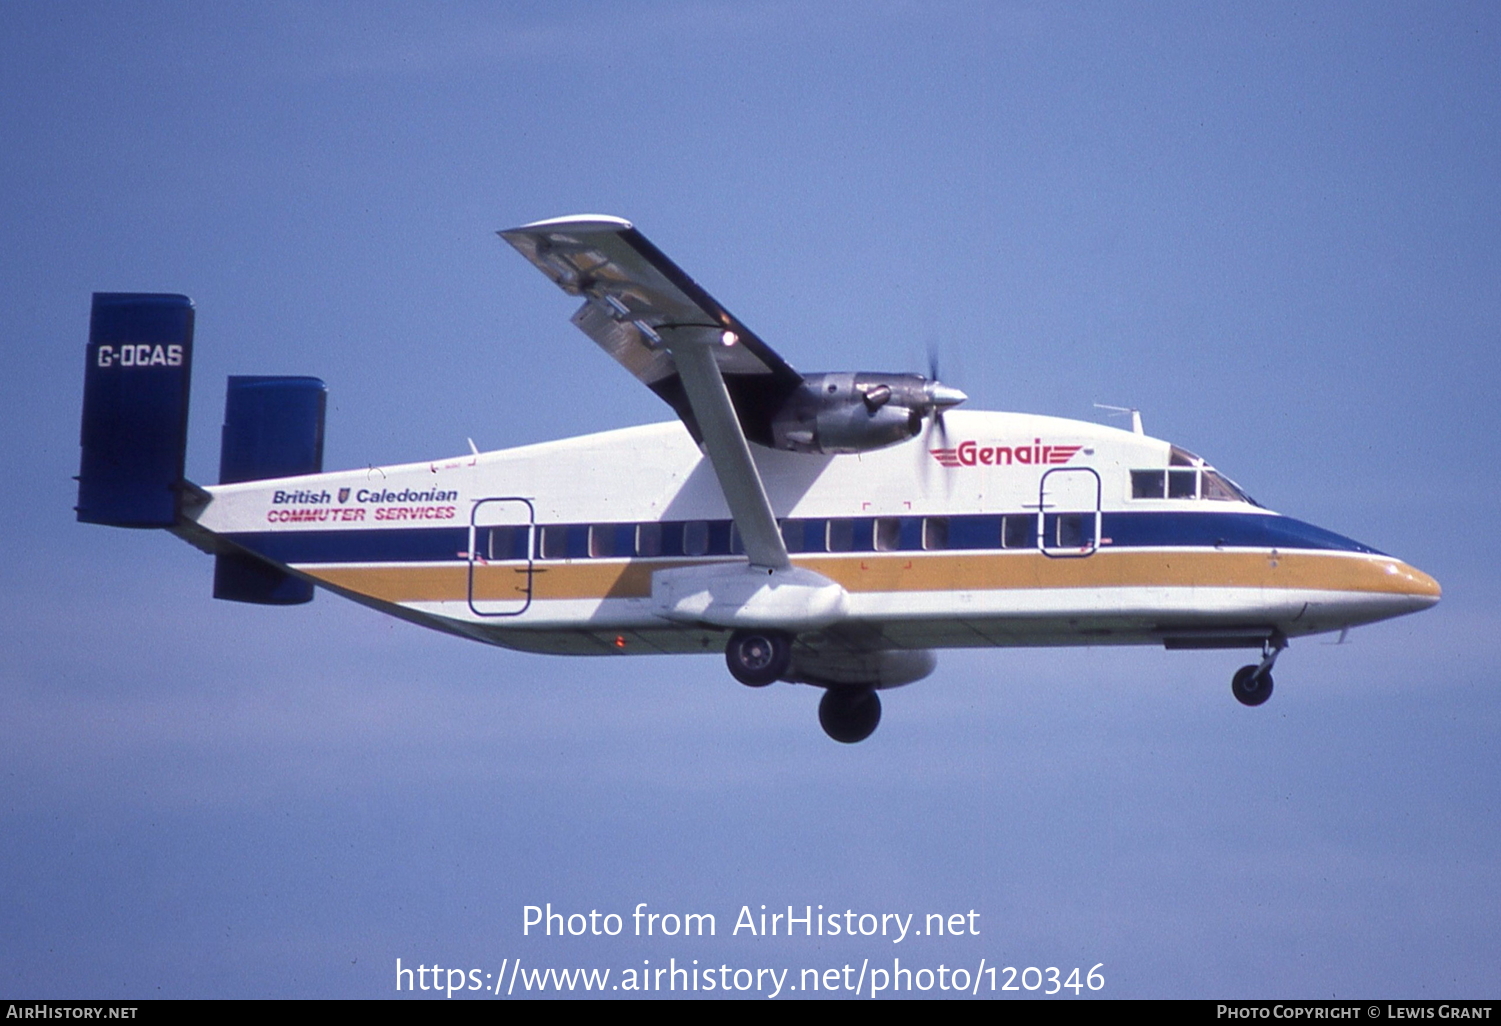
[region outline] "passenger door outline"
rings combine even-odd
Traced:
[[[1090,467],[1063,467],[1048,470],[1042,477],[1039,492],[1038,545],[1043,554],[1052,558],[1082,558],[1093,554],[1098,548],[1101,526],[1101,483],[1098,473]],[[1076,543],[1064,544],[1064,533],[1077,526],[1080,536]],[[1077,522],[1069,518],[1079,517]]]
[[[497,497],[477,500],[472,509],[469,530],[468,565],[468,605],[476,615],[489,617],[518,616],[528,609],[532,600],[535,513],[532,501],[521,497]],[[524,532],[523,557],[491,551],[495,536],[492,530],[505,528],[520,529]],[[514,590],[505,587],[507,570],[514,574]],[[476,577],[480,578],[480,594],[476,594]]]

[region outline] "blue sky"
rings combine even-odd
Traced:
[[[11,524],[0,601],[0,993],[15,997],[388,996],[402,964],[632,966],[669,959],[801,969],[902,956],[905,965],[1104,966],[1107,996],[1496,996],[1501,978],[1498,578],[1486,555],[1501,514],[1490,444],[1501,372],[1501,14],[1485,4],[870,4],[630,4],[9,5],[0,48],[0,333],[11,368],[0,383]],[[263,609],[211,601],[209,561],[172,538],[73,523],[82,358],[90,291],[183,291],[199,308],[189,476],[214,481],[225,374],[317,373],[331,384],[326,466],[398,462],[666,419],[667,410],[566,322],[572,305],[494,235],[495,229],[578,211],[625,215],[800,369],[921,369],[932,345],[973,406],[1094,419],[1093,402],[1141,407],[1148,431],[1202,453],[1270,506],[1397,554],[1440,579],[1446,598],[1432,612],[1355,631],[1344,647],[1300,641],[1281,659],[1273,702],[1247,711],[1228,694],[1237,654],[1104,649],[944,652],[934,678],[886,695],[886,721],[868,744],[837,747],[817,730],[813,688],[735,686],[718,659],[547,660],[438,636],[324,595],[305,608]],[[908,913],[980,911],[981,937],[885,943],[724,936],[742,904]],[[714,941],[523,938],[522,906],[626,912],[641,903],[720,917]]]

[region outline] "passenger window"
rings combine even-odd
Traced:
[[[1133,470],[1131,474],[1133,499],[1160,499],[1166,496],[1165,483],[1166,472],[1159,470]]]
[[[635,551],[637,556],[660,556],[662,552],[662,527],[660,523],[643,523],[637,525]]]
[[[683,547],[685,556],[697,556],[706,554],[709,547],[709,526],[707,522],[699,521],[685,522]]]
[[[1197,498],[1197,471],[1189,470],[1173,470],[1168,472],[1168,497],[1172,499],[1190,499]]]
[[[542,529],[541,547],[543,559],[559,559],[566,558],[568,546],[568,526],[559,524],[545,525]]]
[[[942,550],[948,548],[948,519],[942,517],[924,518],[923,525],[923,549],[928,550]]]
[[[828,522],[827,539],[829,552],[847,552],[852,550],[853,546],[854,525],[852,521],[847,519],[832,519]]]
[[[488,537],[487,559],[495,561],[527,558],[527,528],[520,526],[504,526],[490,529]]]
[[[1002,548],[1035,548],[1034,536],[1036,516],[1022,514],[1020,515],[1008,515],[1002,518],[1001,535],[1002,533]]]
[[[895,551],[901,548],[901,519],[892,517],[878,518],[875,522],[874,547],[875,551]]]
[[[589,528],[588,554],[592,558],[607,558],[614,555],[615,525],[594,525]]]
[[[1056,547],[1061,548],[1080,548],[1084,546],[1083,516],[1079,514],[1062,514],[1057,517],[1056,524]]]

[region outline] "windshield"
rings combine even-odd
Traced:
[[[1131,470],[1132,499],[1195,499],[1213,501],[1237,501],[1260,506],[1254,499],[1233,481],[1210,466],[1201,458],[1174,445],[1170,450],[1169,469]]]

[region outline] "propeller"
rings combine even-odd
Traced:
[[[968,399],[967,395],[959,389],[943,384],[939,376],[939,355],[936,343],[930,342],[928,348],[928,378],[924,390],[928,404],[929,424],[928,430],[930,435],[936,431],[939,448],[947,448],[947,434],[944,415],[948,408],[961,404]]]

